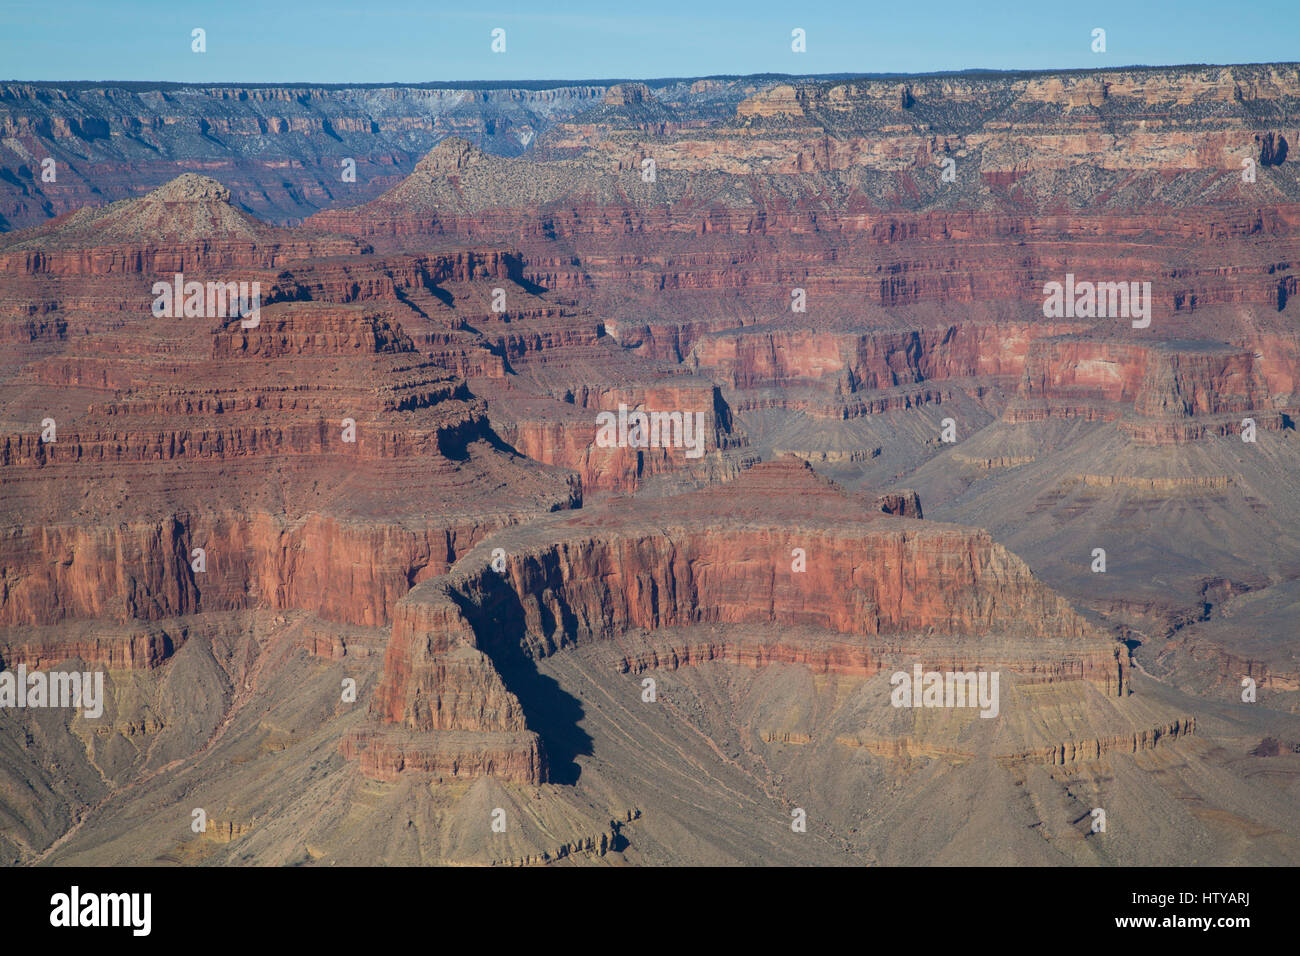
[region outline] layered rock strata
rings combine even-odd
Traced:
[[[1113,697],[1126,688],[1127,653],[1034,579],[1023,563],[978,530],[931,524],[867,508],[792,458],[755,467],[731,484],[647,505],[633,499],[494,536],[460,560],[448,575],[417,585],[401,603],[371,714],[384,745],[368,758],[366,734],[347,745],[369,770],[386,776],[401,766],[447,765],[454,740],[443,731],[481,735],[475,755],[513,744],[518,748],[511,760],[493,759],[495,771],[515,780],[545,780],[528,725],[525,708],[509,685],[526,662],[592,641],[617,641],[631,631],[664,635],[621,662],[624,671],[718,660],[755,667],[781,660],[822,670],[869,675],[902,658],[959,669],[1007,667],[1042,680],[1086,680]],[[725,625],[734,635],[721,643],[692,640],[692,625]],[[746,637],[746,628],[791,628],[791,637],[774,642]],[[462,775],[488,772],[478,756],[455,761]],[[417,758],[393,756],[393,740],[405,740]]]

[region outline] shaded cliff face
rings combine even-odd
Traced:
[[[18,836],[0,835],[5,860],[531,862],[609,852],[623,827],[640,862],[808,862],[751,824],[837,782],[822,810],[840,861],[932,862],[965,843],[959,825],[900,842],[926,801],[972,808],[1014,862],[1176,861],[1298,857],[1294,812],[1242,768],[1244,735],[1293,740],[1300,668],[1290,630],[1300,549],[1295,420],[1299,417],[1297,67],[1272,66],[842,81],[718,80],[521,90],[7,87],[0,91],[2,227],[0,247],[0,663],[50,667],[73,657],[106,668],[112,688],[108,724],[0,713],[0,782],[11,812]],[[914,667],[1001,675],[999,718],[891,706],[891,676]],[[1143,794],[1134,829],[1181,838],[1116,850],[1086,844],[1072,823],[1112,781]],[[157,809],[219,787],[218,838],[186,843],[149,829]],[[1051,285],[1125,286],[1133,311],[1099,310],[1097,296],[1050,308]],[[1215,814],[1246,801],[1263,836],[1243,844]],[[483,840],[482,817],[496,806],[529,821],[496,844]],[[256,317],[211,305],[229,284],[258,287]],[[355,826],[342,838],[316,812],[325,791]],[[1257,679],[1265,705],[1237,707],[1241,675]],[[59,157],[59,182],[36,185],[43,150]],[[681,832],[722,832],[720,845],[682,847]],[[337,179],[344,158],[357,159],[357,183]],[[159,282],[180,305],[158,311]]]

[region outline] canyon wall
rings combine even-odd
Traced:
[[[1111,638],[1082,620],[1065,601],[1035,580],[1024,563],[978,531],[927,524],[870,511],[815,476],[807,466],[788,459],[755,467],[722,491],[685,497],[656,520],[636,504],[545,522],[493,537],[463,558],[448,575],[418,584],[400,603],[371,715],[379,727],[419,749],[441,730],[501,736],[526,730],[517,701],[506,688],[522,660],[555,654],[567,647],[639,633],[652,647],[622,657],[624,671],[716,660],[752,666],[775,662],[801,663],[816,670],[869,675],[912,655],[930,665],[972,669],[1004,666],[1042,680],[1087,680],[1114,697],[1125,692],[1127,656]],[[717,642],[691,637],[691,627],[722,625],[733,636]],[[761,640],[749,631],[775,626],[792,634],[786,640]],[[788,522],[791,498],[818,506]],[[493,568],[486,559],[499,548],[505,558]],[[806,570],[791,558],[796,548],[804,550]],[[738,498],[748,504],[730,511],[723,502]],[[506,685],[496,680],[494,666],[505,670]]]

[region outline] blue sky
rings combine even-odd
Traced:
[[[1300,0],[1109,2],[906,0],[845,2],[624,0],[488,3],[399,0],[318,0],[312,3],[242,0],[190,3],[160,0],[0,0],[0,80],[131,80],[358,83],[488,80],[633,78],[761,73],[918,72],[966,69],[1052,69],[1146,64],[1263,62],[1300,59]],[[793,54],[789,39],[795,26],[807,32],[807,53]],[[191,29],[206,29],[207,53],[191,52]],[[506,53],[491,53],[491,30],[506,29]],[[1106,53],[1091,52],[1092,29],[1106,29]]]

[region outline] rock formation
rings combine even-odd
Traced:
[[[843,80],[744,78],[500,90],[0,86],[0,360],[0,660],[6,669],[84,662],[107,672],[105,717],[0,711],[0,857],[11,862],[593,862],[615,853],[645,862],[934,862],[989,832],[1001,863],[1289,862],[1300,858],[1290,781],[1296,741],[1300,667],[1290,629],[1300,595],[1298,258],[1300,181],[1294,156],[1300,76],[1293,64]],[[999,713],[893,705],[893,679],[914,669],[1001,676]],[[1077,821],[1116,789],[1129,798],[1129,844],[1085,842]],[[787,811],[816,799],[825,845],[791,846]],[[210,839],[155,822],[203,800],[215,825]],[[356,191],[340,188],[338,165],[357,159]],[[36,182],[45,155],[60,163],[58,184]],[[513,822],[505,833],[485,829],[497,809]],[[1280,787],[1248,771],[1269,759]]]

